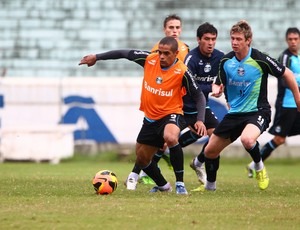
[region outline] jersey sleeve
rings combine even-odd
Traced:
[[[265,62],[268,70],[268,73],[278,78],[278,77],[282,77],[285,71],[285,69],[286,67],[275,59],[271,57],[266,54],[264,54],[263,62]]]
[[[188,68],[190,72],[193,76],[195,76],[197,71],[195,63],[192,58],[193,55],[192,54],[188,54],[186,57],[184,62],[185,64]]]
[[[120,59],[124,58],[130,61],[136,62],[138,64],[142,66],[144,66],[146,58],[151,53],[147,51],[135,50],[113,50],[111,51],[110,51],[103,53],[96,54],[97,61],[98,60],[111,60]]]
[[[229,59],[226,58],[222,58],[220,64],[218,74],[214,83],[218,85],[222,85],[220,84],[226,85],[226,73],[224,67],[224,63],[227,62],[225,61]]]
[[[184,73],[182,85],[186,88],[187,93],[191,96],[196,103],[196,107],[198,112],[197,116],[197,120],[204,122],[205,118],[206,99],[201,89],[196,82],[189,69]]]
[[[278,61],[278,62],[287,67],[290,68],[291,59],[289,58],[291,57],[289,53],[288,54],[288,50],[286,50],[279,56]],[[278,89],[279,87],[284,88],[289,88],[284,78],[278,78]]]

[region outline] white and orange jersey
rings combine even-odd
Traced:
[[[167,70],[161,69],[159,62],[159,56],[156,52],[147,57],[144,67],[144,76],[142,88],[140,110],[144,112],[146,117],[153,120],[157,120],[169,114],[175,113],[178,114],[183,114],[182,106],[183,106],[181,90],[183,78],[185,73],[187,69],[183,62],[179,61]]]
[[[160,63],[159,55],[157,52],[151,53],[147,51],[135,50],[115,50],[97,54],[97,60],[105,60],[125,58],[138,64],[144,68],[144,75],[141,96],[140,110],[143,111],[146,117],[153,120],[157,120],[170,114],[174,113],[179,114],[183,114],[182,105],[183,107],[182,94],[182,88],[186,88],[186,93],[190,95],[196,103],[196,107],[198,112],[198,120],[204,121],[206,100],[202,92],[191,73],[183,62],[178,59],[174,65],[165,70],[161,68]]]

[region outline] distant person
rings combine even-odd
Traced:
[[[182,88],[183,86],[197,103],[198,117],[198,122],[194,125],[198,135],[206,135],[206,129],[204,124],[205,108],[206,100],[201,90],[196,83],[184,63],[177,58],[178,50],[178,44],[175,38],[171,37],[165,37],[159,42],[158,51],[152,54],[148,52],[137,50],[116,50],[98,54],[94,54],[88,55],[82,58],[79,64],[85,64],[92,67],[98,60],[104,60],[125,58],[138,64],[144,67],[144,76],[142,86],[140,110],[144,112],[144,116],[143,125],[137,138],[136,149],[136,164],[149,176],[153,179],[157,186],[153,187],[149,192],[168,192],[172,191],[171,184],[165,180],[158,167],[156,162],[152,160],[155,153],[166,143],[169,149],[173,168],[181,174],[176,174],[176,194],[188,194],[183,180],[184,176],[183,165],[183,152],[178,140],[180,132],[184,124],[183,111]]]
[[[300,113],[297,109],[297,105],[294,99],[292,91],[288,87],[284,79],[278,78],[278,91],[276,103],[275,107],[276,111],[273,124],[269,131],[270,134],[274,135],[273,139],[266,144],[262,147],[261,152],[262,161],[265,161],[272,153],[277,147],[285,143],[287,136],[294,136],[300,134]],[[300,42],[300,33],[299,29],[295,27],[292,27],[287,29],[285,36],[288,48],[283,51],[280,56],[278,60],[279,62],[290,69],[294,74],[299,88],[300,90],[300,58],[299,54]],[[255,175],[254,162],[251,162],[247,167],[248,173],[248,177],[251,178]]]
[[[267,79],[270,74],[280,79],[284,78],[294,96],[299,111],[300,109],[300,96],[298,87],[293,72],[269,56],[251,47],[252,37],[252,31],[250,25],[245,20],[241,20],[231,27],[230,34],[232,51],[225,55],[221,61],[219,74],[212,89],[212,95],[218,97],[224,92],[229,108],[228,112],[212,134],[204,151],[205,157],[205,167],[207,175],[207,180],[203,189],[212,191],[216,190],[217,186],[216,181],[220,155],[223,149],[232,143],[239,137],[244,147],[254,161],[254,166],[259,188],[263,190],[267,188],[269,184],[269,178],[260,154],[259,144],[257,140],[260,135],[267,129],[270,121],[271,111],[267,96]]]
[[[179,60],[184,61],[187,54],[188,54],[189,50],[189,46],[185,43],[179,39],[182,31],[182,18],[175,14],[170,14],[172,15],[168,15],[164,20],[163,25],[163,31],[165,35],[165,36],[169,36],[173,37],[177,40],[178,44],[178,52],[179,50],[177,57]],[[158,50],[158,46],[159,42],[157,42],[152,49],[151,52],[155,52]]]

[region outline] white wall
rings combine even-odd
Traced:
[[[138,133],[142,124],[143,114],[139,109],[140,91],[142,78],[137,77],[129,78],[107,77],[109,78],[94,78],[90,77],[78,78],[15,78],[2,78],[0,84],[0,92],[4,97],[4,107],[0,109],[1,125],[2,134],[4,130],[11,130],[22,131],[25,127],[37,132],[42,129],[49,127],[50,130],[59,125],[61,119],[67,112],[71,108],[75,106],[85,109],[92,109],[103,122],[107,129],[115,140],[115,143],[124,144],[134,144]],[[93,99],[95,104],[74,103],[70,105],[64,104],[62,99],[70,95],[75,95],[83,97],[89,97]],[[84,116],[79,118],[72,126],[75,133],[76,130],[91,130],[95,135],[94,127],[90,127]],[[277,89],[277,81],[272,76],[269,80],[269,97],[270,103],[273,108],[276,97]],[[300,146],[299,136],[287,138],[288,145]],[[272,136],[265,132],[259,139],[262,145],[273,137]],[[95,141],[88,138],[78,139],[74,142]],[[101,130],[97,135],[105,134],[105,131]],[[241,145],[238,139],[233,145]],[[220,98],[220,102],[224,103],[224,98]],[[36,141],[33,145],[40,145]]]

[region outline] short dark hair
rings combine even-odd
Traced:
[[[197,37],[201,39],[204,34],[209,33],[213,34],[218,35],[218,32],[216,28],[211,24],[207,22],[206,22],[202,24],[198,27],[197,32]]]
[[[290,33],[295,33],[299,35],[300,37],[300,32],[298,28],[296,27],[289,27],[286,32],[286,39]]]
[[[176,52],[178,49],[178,44],[177,40],[173,37],[167,36],[169,37],[164,37],[164,38],[160,40],[159,44],[165,45],[169,45],[171,46],[171,50],[172,52]]]
[[[168,22],[172,20],[179,20],[182,25],[182,20],[181,19],[178,15],[174,14],[170,14],[172,15],[168,15],[164,20],[163,24],[164,28],[165,28]]]

